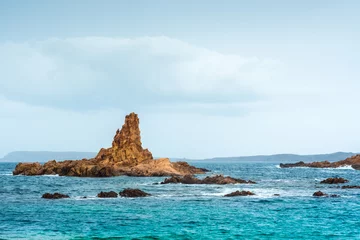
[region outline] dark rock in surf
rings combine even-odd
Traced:
[[[55,192],[54,194],[48,193],[43,194],[42,197],[42,198],[47,199],[56,199],[69,198],[69,196],[67,195]]]
[[[348,181],[349,180],[342,178],[336,177],[334,178],[328,178],[320,182],[322,184],[336,184],[347,183]]]
[[[234,178],[230,177],[229,176],[225,177],[222,175],[209,176],[203,179],[199,179],[191,175],[186,175],[182,177],[180,176],[172,176],[171,178],[167,178],[160,184],[167,184],[171,183],[178,184],[176,183],[189,184],[218,184],[222,185],[227,184],[238,184],[236,183],[245,184],[255,184],[256,182],[250,180],[248,181],[241,179]]]
[[[100,192],[97,196],[97,197],[102,198],[117,198],[118,196],[118,194],[116,192],[112,191],[108,192]]]
[[[149,194],[139,189],[134,189],[129,188],[125,189],[118,194],[122,197],[132,197],[130,198],[139,197],[144,197],[151,196],[151,194]]]
[[[248,191],[241,191],[237,190],[237,191],[224,195],[224,197],[228,197],[243,196],[247,196],[256,195],[252,192]]]

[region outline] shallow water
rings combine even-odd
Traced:
[[[360,172],[350,168],[334,169],[322,169],[300,168],[280,169],[275,163],[218,163],[195,162],[194,165],[213,170],[208,175],[219,173],[258,182],[253,185],[195,185],[171,184],[167,185],[153,184],[163,181],[163,177],[138,178],[134,177],[92,178],[85,178],[50,176],[12,176],[11,171],[15,168],[15,163],[0,163],[0,239],[101,239],[106,238],[129,239],[360,239],[360,189],[351,189],[343,190],[333,185],[318,184],[323,178],[339,176],[350,180],[349,185],[360,185]],[[154,195],[150,197],[134,199],[119,198],[113,199],[99,199],[95,196],[101,191],[120,191],[125,187],[139,188]],[[41,199],[41,195],[46,192],[58,192],[70,195],[71,199],[49,200]],[[226,198],[222,196],[235,190],[249,190],[255,192],[256,196]],[[341,198],[315,198],[311,195],[318,190],[331,194],[340,194]],[[278,198],[273,194],[281,194]]]

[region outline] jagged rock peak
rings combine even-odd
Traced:
[[[142,147],[140,132],[138,115],[133,112],[131,113],[125,117],[125,122],[121,129],[122,130],[117,129],[112,145],[113,147],[122,148],[129,146],[132,144],[134,144],[139,147]]]

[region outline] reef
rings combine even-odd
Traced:
[[[283,168],[302,167],[319,168],[335,168],[347,166],[351,166],[353,168],[357,170],[360,170],[360,154],[353,156],[344,160],[333,162],[326,161],[318,162],[306,163],[302,161],[295,163],[280,164],[280,167]]]
[[[30,176],[37,175],[53,175],[57,174],[61,176],[92,177],[108,177],[124,175],[133,176],[172,176],[176,175],[183,176],[189,174],[201,174],[205,173],[205,169],[196,168],[185,162],[171,162],[169,158],[153,159],[152,153],[147,149],[143,149],[140,136],[139,119],[136,113],[132,113],[126,116],[124,125],[122,126],[121,130],[117,130],[110,148],[101,148],[95,158],[78,160],[67,160],[59,162],[52,160],[42,165],[39,163],[19,163],[13,172],[13,175],[26,175]]]

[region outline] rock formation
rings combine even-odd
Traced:
[[[229,176],[225,177],[221,175],[209,176],[203,179],[199,179],[191,175],[186,175],[182,177],[177,176],[173,176],[170,178],[166,178],[161,184],[177,183],[188,184],[218,184],[222,185],[227,184],[235,184],[239,183],[244,184],[254,184],[256,183],[250,180],[248,181],[242,179],[238,179],[230,177]]]
[[[350,166],[357,170],[360,170],[360,154],[353,156],[344,160],[339,161],[335,162],[324,161],[320,162],[304,163],[303,161],[295,163],[281,164],[280,165],[281,168],[303,167],[318,168],[336,168],[346,166]]]
[[[97,197],[102,198],[117,198],[118,196],[118,194],[116,192],[112,191],[108,192],[100,192],[97,196]]]
[[[129,188],[125,189],[118,194],[122,197],[142,197],[151,196],[151,194],[149,194],[139,189],[132,189]]]
[[[136,113],[132,113],[126,116],[124,125],[121,130],[117,130],[112,143],[112,147],[108,148],[102,148],[94,159],[68,160],[62,162],[58,162],[54,160],[48,162],[43,165],[36,163],[19,163],[13,172],[14,175],[33,175],[56,174],[63,176],[94,177],[107,177],[123,175],[134,176],[167,176],[193,174],[201,174],[205,172],[204,169],[200,169],[192,166],[185,162],[176,162],[172,163],[168,158],[163,158],[154,160],[150,150],[142,148],[139,125],[139,119]]]
[[[249,191],[241,191],[237,190],[237,191],[224,195],[224,197],[231,197],[240,196],[244,196],[255,195],[255,194]]]
[[[320,182],[322,184],[337,184],[346,183],[349,181],[343,178],[336,177],[334,178],[328,178]]]
[[[46,193],[42,195],[42,198],[49,199],[58,199],[65,198],[69,198],[69,196],[64,194],[58,193],[57,192],[53,194],[49,193]]]

